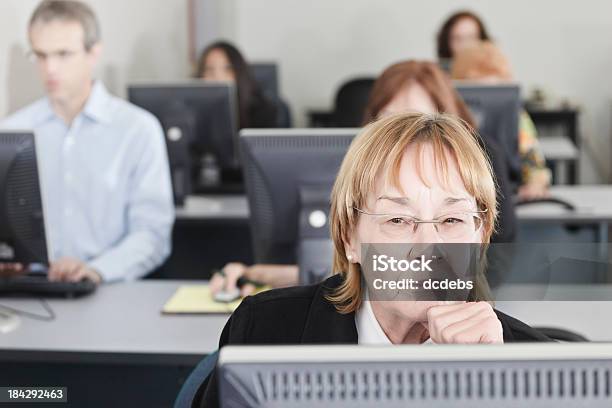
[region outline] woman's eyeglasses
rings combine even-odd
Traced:
[[[380,233],[391,239],[407,239],[411,241],[416,237],[417,230],[421,224],[432,224],[437,232],[440,238],[445,241],[458,241],[464,239],[471,239],[482,227],[483,223],[482,214],[486,213],[488,209],[476,211],[453,211],[430,220],[425,220],[406,214],[395,214],[373,213],[354,207],[355,210],[362,214],[372,218]]]

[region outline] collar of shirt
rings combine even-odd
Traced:
[[[105,123],[109,123],[111,119],[111,113],[109,110],[109,102],[111,101],[112,97],[102,82],[96,79],[93,84],[90,95],[81,113],[83,115],[96,122]],[[57,117],[52,108],[49,98],[45,98],[40,110],[36,115],[35,119],[36,125],[38,125]]]
[[[381,327],[375,316],[369,300],[368,292],[366,289],[363,302],[355,314],[355,320],[358,336],[358,344],[373,345],[388,345],[392,344],[391,342]],[[428,338],[423,344],[433,344],[431,338]]]

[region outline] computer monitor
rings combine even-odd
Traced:
[[[250,64],[250,68],[253,75],[261,90],[268,99],[274,101],[279,98],[279,90],[278,71],[277,64],[273,63],[262,62]]]
[[[267,63],[252,63],[250,66],[251,71],[256,82],[259,86],[265,98],[276,107],[277,123],[277,127],[282,128],[287,128],[292,127],[292,117],[290,108],[286,101],[281,97],[280,92],[278,67],[276,63],[271,62]]]
[[[221,349],[218,364],[221,407],[300,407],[323,406],[332,408],[365,407],[463,407],[467,408],[516,407],[550,408],[563,406],[604,408],[612,406],[612,343],[514,343],[495,345],[403,345],[385,346],[339,345],[300,346],[228,346]]]
[[[4,263],[41,264],[48,264],[49,256],[43,210],[36,152],[34,133],[28,132],[0,131],[0,262]]]
[[[519,123],[519,115],[521,107],[520,94],[520,87],[516,84],[497,84],[493,85],[461,81],[456,81],[455,85],[458,92],[468,106],[475,118],[480,135],[485,138],[492,138],[504,150],[513,179],[520,180],[520,159],[518,145]]]
[[[240,180],[227,180],[226,174],[239,173],[239,163],[236,151],[237,141],[237,112],[236,91],[233,84],[193,80],[180,83],[131,84],[128,88],[128,96],[130,101],[154,114],[161,123],[165,133],[170,163],[174,193],[175,203],[182,204],[187,195],[202,190],[220,188],[224,183],[233,182],[240,183]]]
[[[330,273],[332,260],[332,246],[330,240],[328,220],[331,188],[349,145],[360,129],[245,129],[240,132],[240,142],[246,191],[249,204],[255,263],[298,264],[300,268],[300,282],[305,283],[319,280]]]

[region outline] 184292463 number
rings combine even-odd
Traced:
[[[20,401],[39,402],[67,402],[67,391],[66,387],[0,387],[0,402],[16,402]]]

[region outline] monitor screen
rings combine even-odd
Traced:
[[[0,262],[29,264],[36,263],[47,264],[49,259],[41,193],[34,135],[29,132],[8,132],[2,131],[0,135]]]
[[[520,94],[520,87],[515,84],[493,85],[456,81],[455,85],[458,92],[468,106],[474,117],[480,135],[484,138],[489,138],[493,140],[502,148],[505,153],[512,176],[514,180],[520,179],[520,159],[518,146],[519,124],[519,116],[521,107]]]
[[[250,68],[254,78],[264,94],[268,99],[273,101],[279,99],[279,90],[278,69],[276,63],[267,63],[262,62],[250,64]]]

